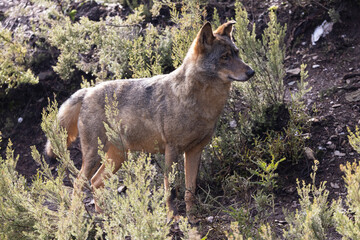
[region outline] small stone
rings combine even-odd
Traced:
[[[319,68],[321,66],[317,64],[315,64],[311,67],[314,69]]]
[[[312,149],[308,147],[305,147],[304,150],[305,155],[308,160],[314,160],[316,159],[314,155],[314,153]]]
[[[295,81],[291,81],[293,82],[289,82],[288,85],[291,86],[295,84],[297,82]]]
[[[291,187],[285,188],[285,192],[288,192],[286,193],[291,194],[295,192],[296,188],[292,186]]]
[[[296,68],[292,69],[287,69],[286,72],[287,74],[294,75],[299,75],[301,70],[300,68]]]
[[[54,73],[52,72],[54,71],[49,70],[48,71],[40,72],[38,75],[39,81],[41,81],[52,78]]]
[[[275,221],[279,226],[283,226],[287,224],[287,222],[286,221],[280,220],[275,219]]]
[[[22,123],[23,122],[23,118],[21,117],[18,118],[18,123]]]
[[[320,119],[315,117],[308,120],[310,122],[316,123],[320,122]]]
[[[230,127],[232,128],[236,128],[237,126],[237,124],[235,120],[231,120],[233,121],[230,121]]]
[[[353,102],[360,101],[360,89],[357,90],[349,93],[346,93],[345,95],[345,99],[350,102]]]
[[[331,144],[326,147],[329,149],[333,150],[337,147],[336,146],[335,144]]]
[[[341,187],[336,183],[332,183],[331,181],[330,186],[335,189],[339,189]]]
[[[332,108],[337,108],[341,106],[341,104],[336,104],[332,105]]]
[[[341,152],[337,150],[334,152],[334,154],[335,156],[342,157],[346,156],[346,154]]]
[[[126,189],[126,186],[121,186],[117,189],[118,193],[124,193]]]
[[[214,219],[214,217],[212,216],[207,217],[206,219],[209,223],[213,223]]]
[[[318,146],[318,149],[320,150],[324,150],[327,149],[322,146]]]
[[[338,139],[338,136],[336,135],[331,135],[329,139],[330,140],[334,140]]]

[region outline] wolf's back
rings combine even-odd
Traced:
[[[67,146],[69,146],[76,138],[78,134],[78,129],[77,125],[80,111],[84,97],[88,89],[81,89],[76,92],[66,101],[62,104],[60,108],[57,116],[60,126],[66,129],[68,135],[67,140]],[[52,149],[51,143],[50,143],[49,138],[45,146],[45,150],[46,154],[50,157],[56,157]]]

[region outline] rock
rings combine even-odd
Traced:
[[[237,126],[237,124],[235,120],[231,120],[233,121],[230,121],[230,127],[232,128],[236,128]]]
[[[214,217],[212,216],[207,217],[206,219],[209,223],[213,223],[214,219]]]
[[[275,224],[276,222],[279,226],[283,226],[287,224],[287,222],[282,220],[279,220],[275,219]]]
[[[285,190],[286,193],[291,194],[295,192],[296,188],[293,186],[289,186],[291,187],[286,187]]]
[[[126,189],[126,186],[121,186],[117,189],[118,193],[125,193]]]
[[[301,70],[299,69],[301,68],[295,68],[293,69],[287,69],[286,72],[287,74],[292,75],[299,75]]]
[[[315,64],[311,67],[314,69],[319,68],[321,66],[317,64]]]
[[[316,42],[321,38],[319,37],[324,37],[331,32],[334,24],[333,22],[327,22],[325,19],[322,24],[316,28],[312,35],[311,34],[311,39],[312,45],[316,45]]]
[[[322,146],[318,146],[318,149],[321,150],[325,150],[327,149]]]
[[[291,86],[295,84],[297,82],[295,81],[291,81],[293,82],[289,82],[288,85]]]
[[[334,150],[336,147],[336,145],[334,144],[330,144],[329,146],[328,144],[328,149]]]
[[[307,121],[314,123],[319,123],[320,121],[320,119],[316,117],[314,117],[310,119]]]
[[[314,153],[312,149],[308,147],[304,147],[304,151],[305,155],[308,160],[312,160],[312,161],[316,159],[314,155]]]
[[[360,73],[348,73],[350,74],[346,74],[343,76],[343,80],[345,80],[353,78],[360,76]]]
[[[342,157],[346,156],[346,154],[341,152],[337,150],[334,152],[334,154],[335,156]]]
[[[337,108],[341,106],[341,104],[335,104],[330,107],[334,108]]]
[[[44,71],[39,73],[38,75],[39,81],[42,81],[53,77],[54,73],[53,71],[49,70],[48,71]]]
[[[349,102],[355,102],[360,101],[360,89],[357,90],[352,92],[350,92],[345,94],[345,99]]]
[[[331,181],[330,186],[335,189],[339,189],[341,187],[336,183],[332,183]]]
[[[329,139],[331,141],[339,139],[338,138],[338,136],[336,135],[331,135]]]

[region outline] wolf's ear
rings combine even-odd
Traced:
[[[203,52],[207,46],[211,46],[215,38],[213,34],[212,28],[210,23],[208,22],[206,22],[197,35],[195,49],[200,52]]]
[[[236,22],[237,21],[232,20],[230,21],[229,21],[225,23],[219,27],[218,27],[214,33],[217,34],[221,35],[222,36],[228,36],[231,40],[232,36],[233,26]]]

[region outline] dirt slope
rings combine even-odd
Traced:
[[[298,68],[302,62],[306,64],[309,75],[308,82],[312,88],[306,97],[307,109],[313,116],[308,146],[315,152],[316,157],[320,162],[318,174],[318,181],[327,181],[327,187],[330,192],[330,199],[345,195],[346,191],[339,166],[347,161],[352,161],[359,156],[348,144],[347,135],[347,127],[353,130],[360,119],[360,60],[360,7],[353,1],[343,1],[336,6],[339,12],[340,20],[334,24],[333,29],[327,36],[321,38],[315,45],[311,45],[311,35],[316,27],[326,20],[331,21],[324,7],[319,5],[308,6],[303,8],[299,6],[283,6],[278,9],[278,15],[280,22],[287,25],[287,35],[286,39],[287,49],[286,68],[290,70]],[[56,92],[56,98],[60,103],[79,87],[79,82],[67,83],[62,82],[51,69],[52,59],[46,64],[33,70],[41,77],[39,85],[31,86],[26,85],[13,90],[6,96],[2,95],[0,105],[0,128],[3,133],[2,154],[9,138],[14,144],[15,153],[21,155],[17,167],[18,171],[30,179],[36,172],[37,167],[30,154],[30,146],[35,145],[41,152],[45,143],[45,138],[40,127],[42,109],[47,106],[47,98],[53,99]],[[295,179],[299,177],[308,180],[312,162],[305,162],[281,172],[280,176],[290,184],[283,187],[277,192],[274,219],[279,220],[285,220],[282,211],[283,207],[293,210],[298,207]],[[266,25],[266,18],[267,6],[261,1],[252,1],[245,6],[250,14],[250,19],[258,25],[258,32]],[[209,9],[216,6],[223,19],[233,16],[234,12],[233,1],[214,3],[210,0]],[[27,1],[15,0],[0,4],[0,18],[3,24],[10,26],[11,20],[3,14],[14,3],[23,3]],[[284,82],[288,89],[292,89],[296,86],[295,82],[299,80],[299,76],[288,74]],[[77,143],[72,148],[72,157],[79,164],[81,160],[81,154]],[[336,233],[330,233],[330,239],[340,239]],[[104,9],[98,11],[92,10],[97,14],[104,14]],[[23,24],[29,20],[20,19]]]

